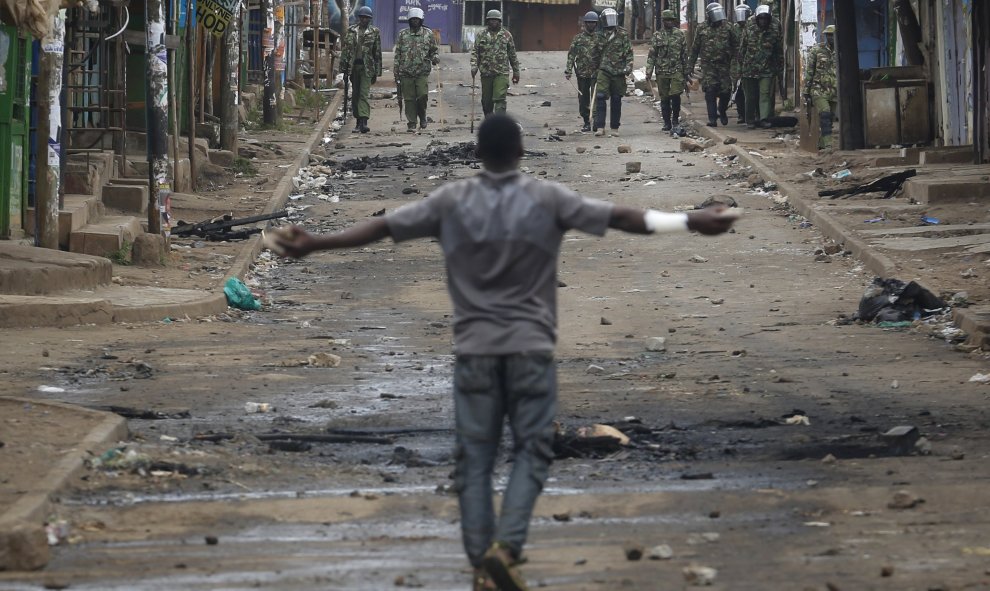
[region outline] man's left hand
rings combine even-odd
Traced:
[[[520,79],[520,77],[518,73],[515,73],[512,78],[512,83],[514,84],[518,84]]]
[[[731,208],[721,207],[712,207],[688,212],[688,228],[693,231],[706,235],[717,235],[728,231],[741,214],[740,210]]]

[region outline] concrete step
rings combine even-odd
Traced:
[[[137,183],[137,179],[114,179],[111,183],[104,186],[102,192],[102,201],[106,207],[128,213],[141,214],[147,212],[148,202],[148,189],[147,182]]]
[[[919,157],[919,164],[923,166],[937,164],[958,164],[973,163],[975,157],[973,146],[954,146],[952,147],[933,148],[921,150]]]
[[[98,197],[90,195],[77,195],[69,194],[64,196],[64,206],[59,211],[59,246],[64,249],[69,249],[70,234],[88,224],[99,221],[105,213],[105,208],[102,201]],[[26,216],[26,229],[29,235],[33,236],[35,225],[34,217],[35,213],[34,208],[28,208]]]
[[[70,251],[98,256],[105,256],[120,250],[127,243],[133,243],[135,239],[142,231],[140,219],[130,216],[107,216],[97,223],[89,224],[70,234]]]
[[[904,195],[921,203],[936,205],[937,204],[979,202],[990,201],[990,182],[986,179],[986,175],[974,174],[972,175],[961,175],[950,178],[944,176],[934,177],[916,177],[908,179],[904,185]]]
[[[109,285],[111,281],[112,265],[106,258],[29,246],[23,246],[0,240],[0,293],[10,295],[48,295],[74,289],[92,289]]]

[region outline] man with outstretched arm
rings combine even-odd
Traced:
[[[551,461],[557,391],[555,363],[557,264],[562,237],[570,228],[601,236],[610,228],[641,234],[697,231],[711,236],[728,231],[736,218],[722,207],[681,213],[669,213],[635,208],[582,197],[565,186],[523,174],[517,169],[524,150],[519,125],[507,115],[494,115],[485,120],[478,132],[477,153],[485,169],[475,177],[445,184],[424,199],[331,235],[313,235],[296,226],[274,246],[279,253],[298,258],[320,250],[356,247],[390,237],[397,242],[417,238],[438,237],[445,259],[454,318],[455,485],[459,498],[463,544],[474,571],[474,590],[522,591],[529,588],[516,567],[522,553],[533,508],[547,478]],[[514,460],[498,519],[493,504],[492,477],[503,425],[507,418],[512,432]]]

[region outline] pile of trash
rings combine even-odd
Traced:
[[[940,314],[947,308],[947,303],[914,281],[908,283],[892,278],[887,279],[875,278],[862,297],[857,311],[852,318],[863,322],[890,323],[910,322],[918,319]]]

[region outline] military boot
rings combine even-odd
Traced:
[[[355,126],[353,130],[352,129],[352,133],[360,133],[362,125],[361,124],[362,119],[360,118],[355,118]]]
[[[370,129],[367,124],[368,120],[368,118],[361,118],[359,123],[360,129],[360,133],[365,134],[363,133],[367,133],[371,130]]]
[[[582,132],[588,132],[592,131],[591,123],[589,117],[585,117],[584,120],[584,124],[581,129]]]
[[[672,129],[671,116],[671,108],[668,101],[663,101],[661,104],[661,112],[664,124],[661,131],[669,131]]]

